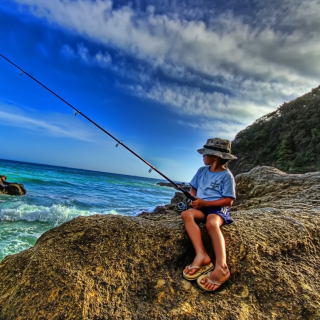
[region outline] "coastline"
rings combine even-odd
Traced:
[[[0,226],[0,260],[9,254],[14,254],[31,247],[42,233],[58,226],[79,216],[89,216],[97,214],[106,215],[106,214],[136,216],[145,211],[152,212],[157,206],[169,203],[174,194],[174,190],[156,185],[161,180],[81,170],[10,161],[0,161],[0,172],[6,174],[8,181],[17,181],[23,183],[28,192],[25,196],[20,197],[0,195],[0,222],[5,228]]]
[[[138,217],[114,215],[97,215],[75,218],[43,234],[32,248],[7,257],[0,264],[0,319],[34,319],[62,317],[66,319],[158,319],[162,318],[170,320],[193,318],[198,320],[231,319],[235,316],[240,319],[261,320],[275,318],[292,320],[303,318],[306,313],[309,319],[320,319],[320,288],[318,282],[320,271],[319,241],[320,211],[319,203],[311,203],[309,197],[311,190],[317,190],[313,196],[320,197],[320,172],[301,175],[288,175],[274,168],[261,167],[236,177],[238,188],[238,199],[232,212],[234,223],[221,227],[227,243],[227,253],[231,277],[216,294],[203,294],[196,284],[185,280],[182,276],[182,270],[194,258],[194,252],[183,226],[179,212],[174,211],[174,203],[159,208],[153,213],[146,213]],[[214,258],[210,240],[205,231],[205,224],[199,224],[204,236],[204,243],[210,256]]]

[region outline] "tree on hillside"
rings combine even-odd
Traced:
[[[281,170],[289,172],[304,172],[320,170],[320,86],[303,96],[282,105],[277,110],[258,119],[251,125],[237,134],[232,146],[233,152],[238,156],[239,160],[230,163],[230,168],[235,174],[246,171],[255,166],[262,165],[268,165],[275,166]]]

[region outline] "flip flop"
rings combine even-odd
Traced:
[[[206,273],[208,274],[204,274],[200,276],[197,280],[197,283],[200,288],[205,291],[209,292],[213,292],[220,288],[222,284],[223,284],[230,278],[230,274],[224,281],[214,281],[209,278],[211,273],[211,272]],[[208,289],[207,289],[204,284],[200,283],[202,282],[200,281],[206,277],[208,277],[207,282],[216,285],[220,287],[214,290]]]
[[[185,273],[183,270],[183,276],[185,279],[190,281],[195,280],[200,276],[209,271],[212,271],[214,268],[214,266],[211,261],[209,264],[201,266],[193,266],[189,265],[188,268],[190,270],[195,269],[199,269],[195,273],[190,275],[191,274]]]

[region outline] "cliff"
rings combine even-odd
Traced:
[[[229,166],[232,171],[235,175],[241,173],[246,172],[257,166],[274,166],[286,172],[295,173],[302,173],[320,170],[320,86],[313,89],[308,93],[294,100],[284,104],[275,111],[260,118],[251,125],[237,134],[232,144],[232,152],[238,157],[238,161],[232,161]]]
[[[43,234],[32,248],[5,258],[0,265],[0,320],[24,319],[140,319],[208,319],[320,319],[320,241],[320,173],[289,175],[271,167],[260,167],[237,177],[239,199],[231,212],[235,223],[222,227],[226,240],[231,279],[215,294],[203,293],[195,284],[182,279],[182,269],[192,261],[194,254],[179,215],[174,209],[174,204],[156,208],[155,213],[145,213],[137,217],[128,217],[107,215],[103,216],[79,217]],[[209,239],[204,232],[204,242],[213,258]]]

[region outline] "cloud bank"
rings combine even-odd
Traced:
[[[108,0],[66,0],[62,1],[28,0],[13,0],[19,4],[28,8],[32,15],[45,19],[54,26],[82,36],[85,41],[101,45],[101,50],[95,52],[83,43],[79,43],[75,49],[66,43],[60,50],[62,56],[81,61],[89,66],[96,66],[110,70],[119,77],[118,88],[129,94],[161,103],[185,117],[184,124],[200,129],[221,127],[221,123],[225,123],[231,138],[239,129],[265,114],[275,109],[283,101],[292,99],[308,91],[319,84],[320,68],[320,47],[319,43],[320,23],[320,0],[289,0],[267,1],[257,0],[252,2],[240,1],[228,1],[219,6],[211,1],[200,0],[196,4],[192,1],[154,1],[127,3]]]

